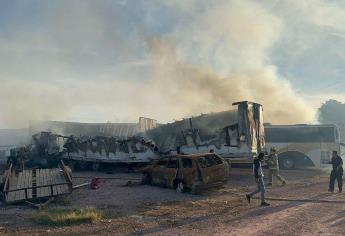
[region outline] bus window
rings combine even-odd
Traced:
[[[282,143],[286,142],[289,143],[302,143],[307,142],[311,143],[316,142],[335,142],[335,131],[334,127],[330,127],[300,126],[273,127],[265,127],[266,142],[271,143],[269,142],[276,143]]]
[[[321,164],[329,164],[329,163],[331,160],[331,156],[330,151],[326,151],[322,150],[321,153]]]
[[[335,128],[335,133],[336,141],[340,141],[340,136],[337,128]]]
[[[323,167],[328,166],[328,162],[330,161],[332,151],[340,151],[340,147],[339,132],[337,126],[333,125],[266,125],[265,127],[266,147],[274,147],[278,149],[278,153],[280,158],[279,162],[281,167],[287,169],[295,167],[308,166],[312,166]]]

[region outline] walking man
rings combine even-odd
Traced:
[[[343,176],[343,163],[342,158],[338,155],[337,151],[333,151],[332,156],[332,158],[330,164],[332,164],[332,170],[330,175],[329,190],[327,191],[332,192],[334,192],[334,188],[335,180],[337,180],[338,185],[339,193],[342,192]]]
[[[271,186],[273,185],[273,178],[275,177],[284,185],[286,184],[286,180],[279,174],[279,168],[278,157],[276,153],[276,150],[273,146],[270,151],[270,154],[267,161],[269,172],[269,181],[268,185]]]
[[[264,178],[264,176],[261,163],[264,159],[264,153],[260,153],[254,160],[253,167],[255,180],[257,184],[257,190],[249,194],[246,194],[246,197],[249,204],[250,202],[252,197],[256,194],[260,192],[261,194],[261,206],[269,206],[270,204],[265,201],[265,186],[263,176]]]

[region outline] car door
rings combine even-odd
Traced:
[[[156,163],[152,170],[152,174],[151,179],[152,177],[152,183],[153,185],[162,186],[166,186],[166,178],[165,173],[167,162],[166,160],[161,160]]]
[[[205,156],[198,159],[199,165],[200,166],[203,179],[203,181],[205,184],[222,181],[226,180],[228,176],[228,169],[227,164],[223,159],[216,155],[205,155]]]
[[[178,164],[177,166],[177,161],[176,159],[173,159],[169,160],[159,161],[153,170],[152,175],[152,183],[155,185],[172,188],[173,186],[173,182],[176,176]]]
[[[181,161],[182,165],[182,176],[184,183],[187,187],[191,187],[193,184],[195,179],[196,171],[196,166],[194,161],[190,158],[185,158],[183,157]]]
[[[170,159],[167,164],[166,166],[165,173],[165,186],[170,187],[168,188],[173,188],[174,186],[174,181],[176,177],[178,169],[178,161],[175,159]]]

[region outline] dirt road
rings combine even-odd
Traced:
[[[231,172],[228,185],[224,189],[199,196],[187,194],[179,194],[171,190],[148,186],[121,187],[126,178],[136,178],[137,176],[123,175],[117,180],[110,180],[104,181],[101,189],[94,191],[87,189],[80,189],[65,199],[66,207],[78,207],[91,205],[105,212],[105,219],[101,222],[94,224],[79,226],[57,227],[45,227],[36,225],[30,221],[30,215],[34,210],[23,206],[5,207],[0,207],[0,234],[33,234],[42,235],[46,234],[57,235],[185,235],[344,235],[345,227],[345,193],[335,194],[326,192],[327,188],[328,175],[315,170],[302,170],[282,172],[289,182],[285,187],[276,186],[268,188],[268,196],[272,198],[285,198],[293,201],[270,201],[271,206],[265,208],[259,207],[259,200],[254,199],[252,203],[248,204],[243,195],[254,188],[254,182],[250,170],[236,169]]]
[[[177,228],[154,233],[153,235],[246,235],[345,235],[345,198],[344,194],[317,193],[320,187],[324,187],[326,183],[321,183],[305,187],[302,192],[305,194],[313,194],[311,197],[298,194],[289,198],[296,200],[306,198],[316,200],[316,203],[312,202],[294,201],[290,202],[286,201],[282,202],[271,201],[272,206],[265,208],[258,207],[250,209],[237,217],[223,215],[219,217],[215,217],[199,222]],[[321,202],[327,200],[330,202]],[[317,200],[322,200],[320,203]]]

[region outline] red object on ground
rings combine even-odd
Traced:
[[[93,177],[91,182],[90,187],[92,189],[98,189],[100,185],[100,178],[98,177]]]

